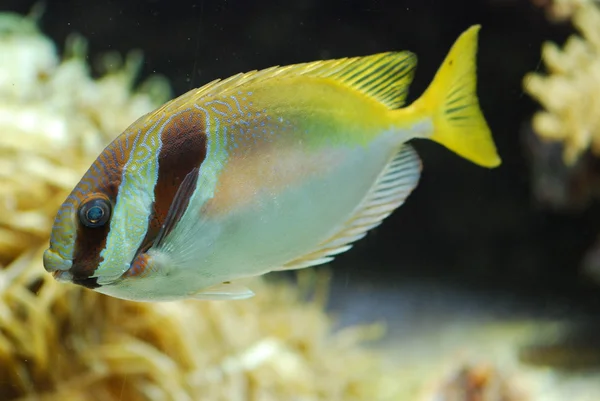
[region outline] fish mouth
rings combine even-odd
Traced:
[[[72,274],[68,271],[72,268],[73,262],[60,256],[60,255],[50,248],[45,251],[43,255],[43,263],[45,270],[53,275],[57,280],[62,281],[68,281],[70,276],[72,279]]]

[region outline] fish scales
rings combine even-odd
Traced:
[[[111,296],[138,301],[165,301],[190,298],[203,299],[242,299],[253,295],[252,290],[242,285],[239,280],[279,270],[295,269],[324,264],[349,248],[403,204],[419,182],[422,163],[409,141],[416,138],[433,140],[475,164],[492,169],[501,163],[476,95],[476,59],[478,26],[472,26],[457,39],[427,90],[412,104],[404,106],[416,64],[416,55],[406,51],[312,62],[248,72],[212,82],[188,92],[135,121],[100,154],[58,211],[48,249],[44,254],[44,267],[59,280],[78,284]]]

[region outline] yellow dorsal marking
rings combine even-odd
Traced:
[[[156,113],[164,112],[167,107],[172,110],[182,107],[186,107],[204,97],[224,96],[251,84],[255,85],[270,80],[303,76],[307,77],[328,79],[356,90],[378,101],[392,109],[398,108],[404,105],[408,91],[408,87],[412,81],[417,60],[413,53],[406,51],[381,53],[368,56],[336,59],[297,64],[286,66],[276,66],[261,70],[252,71],[235,75],[223,80],[215,80],[199,88],[191,90],[161,107]]]

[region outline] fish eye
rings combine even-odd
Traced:
[[[79,219],[84,226],[92,228],[100,227],[106,224],[110,217],[111,209],[111,205],[106,199],[100,198],[92,199],[82,204],[79,210]]]

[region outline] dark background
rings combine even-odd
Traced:
[[[479,90],[482,107],[491,127],[504,163],[497,170],[487,170],[472,164],[431,142],[419,141],[416,146],[424,161],[424,172],[421,183],[406,204],[351,250],[337,258],[333,266],[336,279],[343,283],[400,283],[405,280],[437,281],[487,292],[503,289],[506,293],[542,300],[562,298],[575,303],[581,308],[598,308],[598,287],[581,277],[579,266],[583,253],[593,244],[597,231],[598,211],[594,206],[578,213],[560,213],[539,208],[532,200],[530,176],[521,137],[521,128],[538,106],[522,91],[522,79],[527,72],[541,69],[540,48],[544,40],[562,41],[573,31],[568,24],[549,24],[543,12],[526,0],[224,0],[172,0],[98,1],[64,0],[46,2],[46,11],[41,23],[42,29],[62,47],[69,32],[79,32],[89,39],[91,57],[112,49],[123,53],[138,47],[145,53],[144,76],[154,72],[167,76],[174,86],[175,95],[217,78],[248,70],[332,57],[355,56],[390,50],[411,50],[419,56],[419,65],[409,100],[415,99],[426,88],[446,53],[458,35],[472,24],[482,23],[479,58]],[[24,0],[0,0],[0,9],[27,13],[34,2]]]

